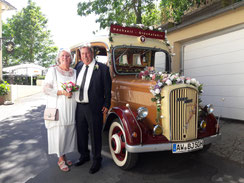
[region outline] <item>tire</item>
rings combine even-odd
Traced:
[[[116,119],[112,122],[112,123],[109,130],[109,135],[108,140],[109,138],[109,144],[110,152],[112,156],[113,160],[117,166],[124,170],[128,170],[135,166],[137,162],[138,158],[138,154],[128,152],[125,147],[126,142],[124,129],[118,121],[120,120]]]

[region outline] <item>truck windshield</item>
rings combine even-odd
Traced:
[[[117,73],[133,74],[135,73],[136,74],[145,69],[145,67],[155,67],[155,70],[165,72],[166,70],[166,66],[167,54],[162,50],[149,48],[129,47],[116,47],[113,52],[113,61],[115,69]]]

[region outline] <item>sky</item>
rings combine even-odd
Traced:
[[[99,24],[95,23],[95,15],[90,15],[86,17],[82,17],[77,14],[77,4],[83,0],[32,0],[37,6],[41,7],[41,11],[45,16],[48,20],[48,28],[51,32],[52,37],[51,38],[59,48],[69,48],[73,45],[77,44],[84,41],[88,41],[94,37],[93,31],[99,30]],[[23,8],[27,6],[28,0],[5,0],[12,5],[18,10],[14,10],[8,11],[3,12],[2,17],[3,22],[7,22],[5,20],[15,14]],[[108,35],[107,31],[103,30],[95,35]]]

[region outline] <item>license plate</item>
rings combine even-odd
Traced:
[[[188,152],[200,149],[202,149],[204,144],[202,139],[198,140],[184,143],[173,143],[172,146],[172,152],[175,153],[181,153]]]

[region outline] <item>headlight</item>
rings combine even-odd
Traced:
[[[205,129],[207,125],[206,121],[202,120],[200,123],[200,128],[204,130]]]
[[[159,125],[155,125],[157,126],[154,126],[153,130],[153,134],[156,135],[161,135],[163,132],[162,127]]]
[[[207,104],[209,105],[206,105],[207,112],[210,114],[211,113],[213,113],[214,109],[212,104]]]
[[[140,120],[147,117],[148,113],[148,109],[144,107],[139,107],[137,110],[138,114],[137,119]]]

